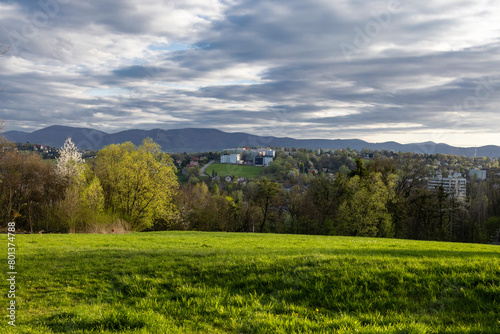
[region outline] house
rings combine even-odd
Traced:
[[[246,185],[248,181],[248,179],[244,177],[239,177],[237,180],[239,185]]]
[[[36,151],[38,151],[48,153],[48,147],[46,146],[35,144],[33,146],[33,150]]]

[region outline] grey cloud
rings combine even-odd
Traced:
[[[21,73],[3,71],[0,80],[7,87],[0,97],[0,117],[7,120],[9,128],[32,121],[31,126],[35,128],[42,124],[78,123],[95,124],[104,121],[117,128],[134,127],[150,128],[164,126],[175,128],[195,126],[228,129],[245,125],[257,131],[267,125],[278,127],[286,125],[294,135],[326,134],[325,127],[347,127],[353,135],[411,131],[411,123],[422,129],[454,129],[458,127],[472,131],[483,125],[491,132],[497,125],[481,121],[459,123],[445,116],[457,110],[466,117],[471,114],[481,119],[498,108],[500,86],[495,84],[478,99],[476,89],[498,69],[500,45],[499,34],[481,44],[451,49],[427,48],[421,46],[448,42],[447,37],[457,38],[453,31],[464,24],[465,19],[456,15],[443,15],[474,4],[468,0],[452,4],[436,3],[430,4],[402,1],[402,10],[391,14],[390,22],[371,38],[366,48],[357,48],[351,60],[347,60],[340,47],[341,43],[355,44],[356,29],[364,30],[368,22],[378,20],[373,14],[388,9],[386,1],[370,2],[352,1],[335,5],[320,1],[277,0],[273,1],[240,1],[232,7],[228,7],[216,21],[191,28],[187,50],[144,53],[144,59],[125,59],[108,62],[113,66],[102,68],[100,56],[95,56],[96,63],[88,62],[74,65],[72,58],[78,41],[63,30],[88,42],[100,36],[94,36],[87,31],[99,31],[104,36],[115,36],[106,44],[148,40],[152,45],[160,38],[182,41],[187,36],[172,29],[163,30],[152,26],[152,18],[137,11],[138,1],[73,2],[60,6],[59,13],[32,39],[16,53],[16,57],[28,63]],[[237,85],[238,68],[263,68],[256,83]],[[10,31],[22,28],[22,17],[0,19],[0,25],[9,27]],[[104,91],[118,89],[116,95],[69,94],[71,89]],[[39,10],[38,1],[24,1],[22,15],[26,17]],[[192,3],[160,2],[176,8],[195,9]],[[186,83],[206,82],[214,83],[196,90],[185,88]],[[338,116],[320,117],[322,111],[327,115],[332,110],[345,111]],[[50,72],[50,68],[66,68],[68,73]],[[226,81],[223,73],[231,70],[235,72]],[[370,130],[365,127],[380,123],[380,128]],[[489,10],[477,10],[479,15],[489,15]],[[36,70],[36,64],[47,67],[44,71]],[[0,31],[0,40],[5,40],[7,33]],[[242,81],[248,80],[242,71]],[[404,122],[408,127],[397,127]],[[123,40],[113,40],[122,35]],[[4,69],[0,58],[0,70]]]

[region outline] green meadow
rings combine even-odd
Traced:
[[[489,245],[446,243],[384,239],[291,235],[185,232],[141,233],[97,235],[86,234],[36,235],[18,235],[16,239],[17,272],[16,291],[16,328],[9,326],[4,315],[0,329],[2,333],[289,333],[500,333],[500,247]],[[3,234],[4,262],[4,277],[7,277],[7,236]],[[0,301],[5,316],[8,303],[7,294],[2,292]],[[1,287],[6,293],[8,289],[6,280],[2,279]]]
[[[249,179],[252,179],[258,176],[260,176],[263,169],[263,167],[238,165],[228,164],[215,163],[209,166],[208,166],[205,173],[211,176],[213,170],[219,177],[224,177],[228,175],[232,176],[245,177]]]

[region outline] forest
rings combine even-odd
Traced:
[[[83,160],[81,151],[68,139],[56,160],[45,159],[35,152],[20,151],[15,144],[3,140],[0,153],[0,218],[3,226],[15,219],[18,229],[30,233],[120,233],[128,231],[183,230],[359,236],[486,243],[498,243],[500,230],[500,171],[497,159],[387,152],[376,152],[368,159],[362,159],[367,153],[348,150],[315,151],[302,149],[280,150],[272,163],[256,178],[226,182],[200,174],[200,167],[185,168],[190,158],[187,154],[167,154],[151,140],[145,140],[139,147],[129,143],[110,145]],[[464,172],[477,165],[488,171],[486,180],[468,179],[466,199],[448,195],[443,189],[427,189],[427,178],[439,169],[439,173]],[[203,155],[201,165],[218,157],[218,153],[210,152]]]

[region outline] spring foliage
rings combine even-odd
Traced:
[[[172,198],[177,188],[177,181],[172,160],[167,154],[161,152],[160,147],[150,139],[145,140],[141,146],[135,147],[131,142],[118,145],[111,145],[101,150],[95,158],[86,163],[74,143],[68,138],[60,152],[60,156],[54,165],[43,160],[38,154],[21,153],[12,148],[5,146],[0,152],[0,218],[3,223],[15,219],[19,229],[34,232],[45,230],[60,232],[91,232],[108,233],[114,230],[142,230],[161,220],[165,223],[175,211]]]
[[[477,242],[500,242],[500,171],[491,163],[486,181],[471,180],[466,198],[458,200],[442,191],[427,189],[426,177],[430,175],[430,158],[409,154],[391,154],[370,160],[365,166],[357,153],[341,152],[320,154],[299,151],[292,157],[280,152],[273,165],[260,170],[266,177],[226,182],[199,176],[197,168],[192,175],[179,191],[172,158],[160,151],[160,147],[148,138],[138,148],[129,142],[124,144],[107,146],[98,153],[95,159],[84,162],[75,145],[68,139],[55,166],[44,159],[37,153],[18,152],[13,144],[3,143],[0,152],[0,219],[4,224],[15,219],[19,229],[28,231],[53,230],[59,232],[110,232],[119,228],[141,230],[182,229],[212,231],[264,232],[388,237]],[[189,155],[179,155],[181,169],[189,162]],[[220,175],[226,175],[236,171],[227,167]],[[447,160],[457,166],[456,158],[448,156]],[[216,158],[206,156],[205,162]]]
[[[135,147],[131,142],[108,146],[99,151],[92,169],[100,181],[104,194],[104,207],[131,223],[133,229],[143,229],[151,226],[155,220],[168,219],[175,209],[171,202],[173,196],[178,186],[172,159],[166,154],[161,152],[160,146],[156,144],[150,139],[145,139],[140,147]]]

